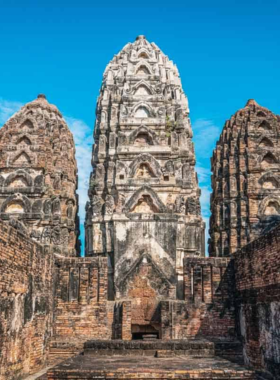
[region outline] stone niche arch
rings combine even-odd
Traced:
[[[133,131],[129,136],[129,143],[132,144],[139,145],[153,145],[158,144],[158,141],[156,133],[148,128],[144,126],[140,126],[140,127]],[[143,138],[143,144],[141,144],[141,141],[137,144],[136,140],[140,137],[138,136],[142,136]],[[146,144],[145,142],[146,140]]]
[[[164,204],[153,190],[153,189],[147,186],[143,186],[134,193],[129,199],[124,206],[123,211],[125,213],[161,213],[168,212]]]
[[[131,264],[127,262],[129,270],[115,283],[117,298],[131,299],[131,326],[132,332],[142,332],[151,331],[155,333],[160,331],[161,319],[158,306],[161,299],[175,299],[175,286],[171,284],[166,275],[148,253],[145,252]]]
[[[17,140],[16,145],[24,145],[28,146],[32,145],[31,139],[27,136],[25,135],[21,137]]]
[[[152,155],[146,153],[138,156],[133,160],[129,167],[129,171],[128,174],[130,178],[134,178],[136,175],[137,171],[140,166],[144,164],[148,166],[148,167],[151,172],[152,176],[156,177],[160,177],[162,173],[160,165],[158,162]]]
[[[153,73],[151,68],[147,61],[143,60],[142,60],[136,65],[135,70],[135,75],[138,76],[143,76],[152,75],[152,73]]]
[[[128,296],[127,291],[128,291],[127,287],[128,281],[132,280],[131,286],[129,288],[134,288],[133,283],[135,284],[135,277],[141,265],[150,265],[152,268],[152,275],[151,280],[155,280],[155,277],[159,277],[160,282],[164,286],[160,287],[156,286],[156,281],[152,281],[155,287],[155,294],[165,295],[166,297],[171,296],[174,288],[166,275],[154,261],[149,253],[145,252],[139,256],[137,260],[130,266],[128,272],[122,277],[117,281],[116,286],[122,295],[123,296]],[[146,274],[149,276],[149,273]]]
[[[259,180],[259,182],[263,189],[275,189],[279,188],[280,180],[279,176],[275,175],[275,173],[273,172],[267,172],[269,173],[265,173]]]
[[[30,213],[31,211],[31,203],[29,199],[25,196],[20,194],[15,194],[10,196],[3,202],[3,203],[1,207],[1,213],[13,214],[17,214]]]
[[[262,137],[259,143],[259,146],[262,147],[267,148],[274,147],[274,145],[272,141],[268,138],[267,137],[263,137],[263,139]]]
[[[138,107],[136,111],[134,116],[136,117],[134,118],[149,118],[150,116],[150,114],[148,110],[145,106],[141,106],[139,107]]]
[[[266,113],[262,111],[258,111],[257,113],[257,117],[266,117]]]
[[[142,85],[138,87],[134,93],[134,96],[138,96],[142,97],[143,96],[147,96],[151,95],[151,92],[149,88],[145,85]]]
[[[29,166],[31,164],[32,160],[30,156],[24,151],[22,151],[16,155],[12,161],[12,163],[15,167],[15,165],[22,166]]]
[[[263,122],[262,120],[258,127],[258,129],[265,130],[271,130],[272,128],[270,124],[267,120],[263,120]]]
[[[20,169],[15,172],[10,174],[5,180],[4,185],[6,187],[32,187],[33,183],[32,177],[25,171]]]
[[[136,96],[150,95],[154,94],[154,90],[153,89],[145,80],[140,80],[132,89],[132,93]]]
[[[262,201],[259,207],[259,216],[267,216],[280,215],[280,198],[278,197],[272,196],[268,196]]]
[[[136,104],[132,110],[131,116],[137,118],[147,118],[154,117],[154,112],[150,105],[144,102],[139,102],[141,103]]]
[[[261,167],[265,169],[269,167],[278,163],[278,161],[274,155],[271,152],[267,152],[262,158],[261,163]]]
[[[29,131],[27,132],[34,130],[37,125],[36,121],[33,117],[29,116],[29,117],[23,120],[20,124],[19,130],[24,131]]]
[[[138,52],[138,58],[141,59],[149,59],[150,57],[150,55],[147,49],[143,48],[141,48]]]

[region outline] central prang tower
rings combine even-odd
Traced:
[[[195,158],[189,114],[188,101],[183,91],[177,68],[155,44],[147,41],[144,36],[138,36],[134,43],[128,43],[113,59],[106,68],[97,104],[93,154],[93,171],[91,175],[89,193],[90,200],[87,205],[86,228],[86,256],[107,255],[109,268],[109,300],[132,299],[132,325],[150,325],[155,318],[158,301],[165,299],[182,299],[183,275],[183,258],[187,256],[204,256],[204,224],[201,215],[199,198],[200,194],[195,168]]]

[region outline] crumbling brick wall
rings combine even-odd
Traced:
[[[108,280],[107,273],[107,258],[96,257],[94,258],[66,258],[56,259],[55,264],[55,275],[56,279],[55,302],[54,325],[54,339],[58,341],[66,341],[70,339],[83,342],[88,339],[109,339],[112,335],[108,328],[107,313],[107,284]]]
[[[235,264],[235,271],[240,328],[244,344],[244,353],[245,361],[257,368],[262,368],[271,372],[274,376],[279,375],[280,371],[280,274],[279,266],[280,258],[280,225],[274,229],[258,239],[238,251],[234,254]]]
[[[22,379],[24,374],[36,372],[45,364],[48,352],[52,320],[52,277],[53,257],[49,246],[41,246],[36,243],[17,230],[0,221],[0,380]]]
[[[233,264],[232,260],[224,258],[193,258],[184,258],[184,284],[185,302],[187,302],[187,317],[182,314],[184,321],[177,317],[177,323],[181,328],[181,334],[186,338],[202,336],[212,338],[223,338],[230,339],[236,336],[235,310],[234,297],[234,277]]]

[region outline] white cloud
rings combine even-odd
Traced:
[[[204,167],[199,165],[200,166],[196,166],[196,171],[198,175],[198,179],[200,184],[205,183],[209,183],[209,176],[212,174],[209,172],[209,168]]]
[[[8,119],[23,106],[23,104],[19,102],[13,101],[8,101],[1,98],[0,99],[0,125],[1,127],[3,123],[4,125]]]
[[[201,195],[200,199],[201,203],[202,214],[204,217],[208,217],[210,213],[210,199],[211,189],[208,187],[201,187]]]
[[[192,129],[193,127],[194,137],[195,151],[197,160],[197,164],[196,169],[198,175],[199,183],[201,190],[201,197],[200,199],[201,203],[202,215],[204,220],[206,224],[205,236],[206,250],[207,255],[207,243],[209,236],[208,232],[209,228],[210,206],[211,182],[211,168],[210,159],[216,144],[219,138],[221,130],[212,120],[202,119],[202,118],[196,120],[193,124]]]
[[[212,120],[199,119],[194,122],[192,126],[194,134],[194,139],[196,155],[200,159],[206,158],[210,159],[212,152],[219,137],[220,133],[220,128],[215,125]]]
[[[85,206],[88,199],[88,195],[87,195],[89,183],[89,176],[92,169],[91,164],[92,146],[93,142],[92,133],[92,129],[85,123],[81,120],[70,117],[65,117],[66,122],[70,129],[73,134],[75,143],[76,151],[76,156],[78,168],[78,179],[79,209],[79,213],[81,224],[83,224],[85,219]]]

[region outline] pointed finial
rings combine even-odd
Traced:
[[[136,38],[136,40],[139,40],[144,39],[142,40],[146,39],[144,35],[138,35]]]
[[[246,104],[246,108],[248,106],[259,106],[259,104],[253,99],[249,99]]]
[[[37,99],[45,99],[46,101],[46,96],[43,94],[38,94]]]

